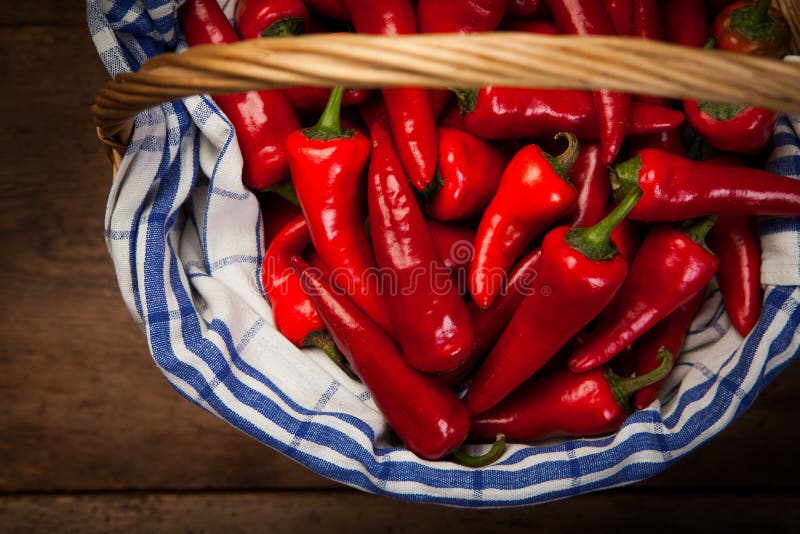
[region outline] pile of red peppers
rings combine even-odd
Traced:
[[[615,92],[487,87],[446,91],[409,87],[372,91],[296,87],[213,97],[234,126],[243,157],[243,180],[262,200],[266,244],[261,276],[277,329],[298,347],[319,347],[353,379],[362,381],[404,446],[426,460],[446,459],[477,468],[500,458],[506,439],[529,442],[554,437],[603,435],[617,430],[632,409],[645,409],[658,399],[659,384],[670,372],[710,281],[716,275],[733,327],[747,337],[761,312],[760,251],[754,216],[800,216],[800,182],[761,170],[776,119],[775,112],[744,106],[668,99]],[[237,0],[234,21],[228,20],[215,0],[187,0],[178,12],[189,45],[230,43],[239,39],[287,37],[313,32],[358,32],[393,35],[427,32],[521,31],[551,34],[618,35],[777,57],[785,53],[789,30],[771,1],[633,0]],[[462,445],[495,441],[482,456],[469,456]]]

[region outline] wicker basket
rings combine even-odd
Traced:
[[[797,354],[800,343],[793,335],[800,320],[792,314],[776,329],[776,314],[800,295],[799,288],[767,288],[767,303],[761,323],[747,340],[701,332],[687,343],[690,349],[715,341],[701,350],[690,352],[665,389],[664,402],[632,416],[615,436],[593,440],[557,440],[542,446],[512,445],[497,465],[471,472],[447,462],[429,463],[386,443],[385,426],[363,389],[351,384],[310,350],[304,357],[274,330],[267,305],[236,292],[237,283],[254,288],[245,271],[215,274],[207,257],[182,257],[184,241],[203,242],[217,227],[195,223],[197,234],[174,236],[176,219],[187,224],[217,185],[198,191],[196,167],[193,174],[176,178],[176,190],[186,187],[192,200],[156,219],[165,231],[152,234],[160,190],[130,172],[142,147],[133,124],[146,125],[153,107],[196,94],[220,94],[297,85],[363,87],[412,86],[448,88],[494,85],[584,89],[601,88],[668,97],[752,104],[792,113],[800,113],[800,66],[787,62],[618,37],[554,37],[517,33],[422,35],[392,37],[361,35],[320,35],[247,41],[227,46],[199,46],[178,54],[163,54],[146,61],[137,72],[121,72],[98,93],[92,111],[101,140],[107,145],[116,174],[105,228],[127,303],[146,331],[155,360],[179,392],[259,440],[325,476],[365,490],[409,500],[465,506],[507,506],[534,503],[641,480],[661,470],[721,430],[752,401],[763,386]],[[795,53],[800,45],[800,0],[778,1],[793,30]],[[154,313],[160,282],[185,294],[186,300],[173,310],[167,294],[164,309]],[[244,313],[260,317],[263,329],[233,337],[229,327]],[[126,235],[127,263],[115,254],[114,220],[134,221]],[[718,321],[722,304],[716,292],[704,307],[695,325]],[[150,189],[137,209],[117,207],[126,191]],[[772,346],[783,336],[791,338],[780,351],[758,355],[759,347]],[[239,187],[234,194],[257,214],[256,199]],[[279,360],[248,355],[255,343]],[[161,331],[179,320],[182,336]],[[197,330],[186,329],[184,318],[199,318]],[[180,124],[178,136],[188,136],[192,125]],[[152,218],[146,226],[135,226],[145,212]],[[309,394],[306,382],[327,385]],[[719,403],[708,407],[697,396]],[[226,296],[211,303],[208,294]],[[169,178],[155,173],[154,183]]]

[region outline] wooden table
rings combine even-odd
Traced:
[[[396,532],[483,531],[604,531],[613,527],[648,525],[642,530],[672,532],[705,525],[729,530],[736,526],[761,531],[795,526],[800,516],[800,462],[794,448],[800,441],[800,365],[794,364],[773,383],[740,419],[713,441],[653,479],[635,486],[531,508],[478,512],[408,504],[356,492],[315,475],[186,402],[171,389],[152,362],[144,338],[123,306],[103,238],[103,216],[111,170],[87,114],[93,94],[107,79],[85,27],[83,3],[51,0],[0,12],[0,62],[4,67],[0,113],[4,118],[0,133],[0,281],[0,531],[41,530],[209,530],[252,529],[300,533],[316,527],[333,533],[344,527]]]

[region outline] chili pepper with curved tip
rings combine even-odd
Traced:
[[[577,200],[575,208],[564,221],[564,225],[585,227],[593,225],[601,220],[606,214],[606,207],[611,197],[611,187],[608,168],[602,161],[599,143],[584,143],[581,147],[578,157],[568,174],[577,192]]]
[[[694,161],[656,149],[644,149],[629,160],[612,167],[612,180],[618,196],[624,196],[628,189],[636,187],[643,191],[642,200],[630,214],[630,218],[641,221],[654,222],[675,222],[711,214],[765,215],[782,216],[800,215],[800,181],[756,169],[726,166],[708,162]]]
[[[326,327],[351,366],[369,390],[377,406],[392,428],[411,452],[424,459],[435,460],[453,454],[454,461],[473,467],[488,465],[500,456],[504,440],[498,439],[491,451],[482,457],[469,457],[457,451],[468,434],[470,423],[469,414],[461,400],[451,391],[431,378],[412,368],[406,361],[394,341],[377,325],[368,318],[355,304],[333,288],[300,258],[294,257],[293,262],[303,288],[313,301]]]
[[[308,30],[309,22],[309,13],[302,0],[237,0],[234,16],[235,26],[240,36],[245,39],[254,39],[260,37],[275,37],[297,35],[304,33]]]
[[[417,4],[417,16],[420,33],[466,33],[491,31],[496,30],[506,10],[509,0],[419,0]]]
[[[698,48],[703,47],[710,33],[706,6],[704,2],[697,0],[671,0],[660,2],[662,19],[664,24],[665,33],[668,41],[680,45]]]
[[[660,364],[659,355],[664,347],[673,354],[678,355],[686,337],[687,332],[705,297],[705,290],[703,289],[657,324],[635,344],[635,370],[637,375],[643,375],[657,368]],[[644,409],[652,403],[657,397],[661,381],[657,381],[637,392],[635,398],[635,409]]]
[[[673,365],[673,358],[669,351],[663,349],[659,354],[659,366],[647,374],[633,378],[622,378],[608,368],[600,368],[586,373],[576,374],[564,369],[559,369],[548,374],[535,377],[494,408],[474,418],[470,432],[470,440],[483,440],[497,432],[503,432],[508,439],[518,441],[535,441],[556,437],[590,437],[612,433],[619,429],[630,411],[630,398],[634,393],[663,378],[669,373]]]
[[[569,140],[569,148],[557,159],[543,152],[538,145],[527,145],[514,156],[503,173],[499,187],[482,217],[476,234],[475,251],[470,267],[470,292],[477,305],[483,308],[490,306],[502,286],[507,271],[534,238],[551,224],[567,214],[574,207],[577,195],[575,189],[568,181],[567,174],[578,154],[579,149],[577,141],[573,135],[565,134]]]
[[[738,104],[725,104],[687,100],[683,102],[687,120],[701,138],[713,147],[719,150],[749,154],[755,154],[762,150],[771,139],[778,115],[775,111]]]
[[[714,18],[711,29],[712,34],[716,40],[716,45],[719,49],[770,57],[779,57],[786,53],[789,42],[790,34],[789,28],[779,8],[773,5],[772,0],[745,0],[736,2],[727,7]]]
[[[215,96],[214,100],[233,125],[243,158],[243,183],[254,190],[263,190],[289,176],[289,169],[285,148],[285,142],[288,135],[299,127],[299,122],[292,106],[280,90],[267,90]],[[182,29],[189,45],[234,43],[240,40],[216,0],[187,0],[178,11]]]
[[[350,21],[350,16],[343,0],[302,0],[312,11],[333,19],[341,21]]]
[[[712,232],[709,240],[711,247],[720,259],[720,266],[717,275],[726,310],[733,326],[745,337],[752,331],[759,319],[762,310],[763,290],[761,283],[761,248],[754,218],[744,215],[726,215],[720,217]]]
[[[466,305],[459,294],[438,254],[411,186],[408,182],[390,136],[378,122],[371,127],[372,147],[369,169],[368,197],[369,217],[372,240],[378,267],[391,273],[397,286],[390,289],[387,299],[396,337],[409,364],[424,372],[438,372],[455,368],[471,354],[473,340],[472,324]]]
[[[512,17],[526,17],[534,14],[540,6],[539,0],[509,0],[506,12]]]
[[[529,89],[502,87],[487,87],[479,89],[460,91],[460,97],[464,128],[475,135],[489,140],[550,137],[561,131],[568,131],[583,139],[597,139],[600,135],[595,108],[591,93],[575,90]],[[627,130],[629,135],[639,135],[677,128],[685,120],[681,112],[658,106],[635,102],[631,105],[631,115]]]
[[[311,300],[301,287],[299,277],[292,267],[291,258],[302,253],[311,242],[307,224],[303,215],[299,214],[285,225],[275,237],[267,250],[262,263],[261,272],[262,286],[271,305],[276,327],[281,334],[298,347],[319,347],[338,366],[353,379],[358,380],[349,368],[330,337],[324,330],[324,326]]]
[[[628,276],[619,292],[600,318],[596,327],[582,346],[578,348],[567,363],[573,372],[585,372],[606,363],[705,287],[716,272],[720,260],[705,246],[704,238],[717,218],[713,216],[694,221],[682,229],[667,225],[653,227],[640,247],[631,265]],[[653,281],[657,280],[658,290],[654,290]]]
[[[611,20],[615,30],[618,35],[631,35],[633,23],[633,0],[604,0],[605,7]]]
[[[464,400],[473,415],[489,410],[540,369],[577,333],[599,314],[609,303],[622,285],[628,270],[628,263],[617,251],[609,236],[613,228],[637,202],[640,193],[634,191],[604,220],[589,228],[558,227],[548,233],[543,242],[539,284],[542,289],[524,299],[497,343],[476,373]]]
[[[405,87],[401,88],[386,89],[382,91],[390,119],[391,131],[406,172],[415,188],[423,191],[433,179],[436,168],[436,121],[427,91],[420,88]],[[417,32],[417,20],[410,0],[343,0],[358,33],[366,33],[390,35],[412,34]]]
[[[599,135],[601,143],[603,161],[607,165],[614,161],[623,144],[631,110],[631,98],[629,94],[604,90],[600,90],[593,93],[599,128]],[[602,0],[547,0],[557,26],[562,33],[581,35],[616,35],[615,29]]]
[[[482,213],[496,192],[508,160],[502,152],[490,144],[465,131],[449,128],[438,128],[438,156],[439,164],[437,174],[429,189],[424,193],[427,198],[427,212],[436,219],[443,221],[463,220],[472,218]]]
[[[368,273],[375,271],[375,263],[364,225],[364,192],[362,174],[369,156],[369,140],[358,131],[342,129],[339,117],[342,94],[342,88],[332,90],[330,102],[316,126],[294,132],[288,137],[286,145],[294,184],[300,205],[309,223],[309,229],[314,246],[326,264],[331,268],[334,284],[345,290],[364,311],[384,328],[391,332],[391,322],[386,304]]]

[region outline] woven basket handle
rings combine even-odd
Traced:
[[[121,73],[96,95],[92,112],[99,134],[117,167],[127,143],[135,115],[161,103],[196,94],[221,94],[293,86],[342,86],[356,88],[411,86],[431,88],[460,88],[493,85],[548,88],[605,89],[666,97],[749,104],[792,113],[800,113],[800,64],[713,50],[701,50],[627,37],[548,36],[513,32],[497,32],[467,35],[449,34],[428,34],[397,36],[382,36],[355,34],[324,34],[252,40],[226,45],[195,46],[180,54],[164,54],[148,60],[137,73]],[[800,45],[800,0],[777,0],[792,30],[794,52]]]

